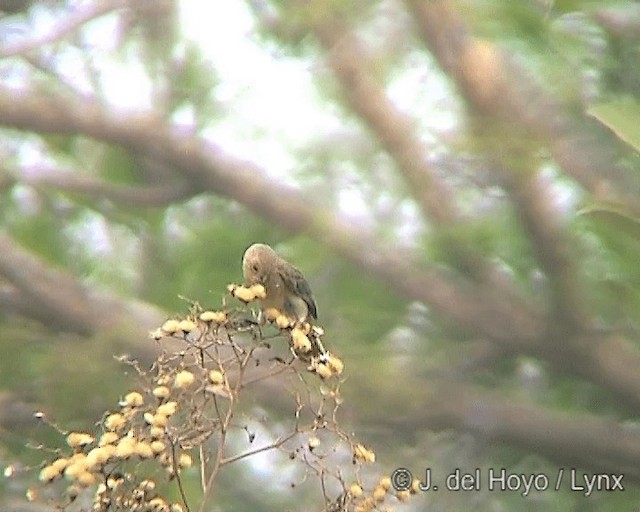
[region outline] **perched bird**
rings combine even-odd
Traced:
[[[246,251],[243,257],[243,273],[245,280],[249,286],[257,284],[263,285],[267,296],[260,301],[263,309],[275,308],[282,313],[298,321],[303,322],[309,317],[317,320],[317,307],[308,283],[301,272],[295,267],[278,255],[270,246],[263,244],[253,244]]]

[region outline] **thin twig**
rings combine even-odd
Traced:
[[[250,456],[267,451],[279,448],[284,444],[295,437],[300,433],[295,431],[285,436],[280,438],[274,442],[268,445],[233,456],[228,458],[222,459],[221,464],[224,465],[236,462]]]
[[[190,512],[190,509],[183,486],[179,471],[179,467],[177,462],[176,451],[176,446],[172,439],[171,441],[172,455],[172,468],[175,475],[179,491],[184,505],[188,512]]]

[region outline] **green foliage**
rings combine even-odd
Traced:
[[[101,148],[101,157],[97,167],[100,175],[104,177],[108,182],[130,184],[138,182],[138,167],[130,152],[123,148],[118,146],[107,146]]]
[[[204,304],[217,303],[226,290],[227,283],[242,283],[241,259],[245,249],[254,242],[267,241],[278,232],[274,227],[230,206],[223,201],[209,198],[205,200],[196,199],[191,205],[195,208],[177,208],[170,211],[164,230],[146,251],[147,262],[144,271],[146,277],[143,284],[145,298],[164,307],[169,311],[179,310],[184,304],[178,294],[199,301]],[[239,224],[244,225],[242,230],[234,229]],[[167,280],[158,276],[171,276]]]
[[[213,101],[213,93],[220,80],[215,69],[208,63],[202,49],[193,44],[189,44],[179,62],[175,64],[170,77],[172,94],[170,108],[173,113],[183,107],[191,108],[195,107],[199,126],[210,121],[220,114],[220,106]]]
[[[426,254],[427,261],[438,261],[465,274],[469,273],[469,255],[475,258],[479,255],[494,261],[511,274],[520,288],[524,291],[528,290],[532,273],[537,268],[536,263],[532,257],[530,243],[516,218],[512,208],[507,205],[501,205],[489,214],[460,222],[455,227],[438,231],[431,237]]]
[[[609,245],[620,257],[628,257],[638,253],[640,250],[640,218],[637,217],[627,212],[618,205],[611,203],[596,203],[583,208],[578,214],[592,220],[594,229],[603,237],[605,237]],[[625,270],[629,272],[640,272],[638,266],[634,264],[625,265]]]
[[[620,99],[620,100],[592,105],[586,112],[611,130],[619,138],[634,149],[635,151],[640,152],[640,103],[630,99]]]
[[[61,444],[57,432],[34,419],[27,421],[27,410],[32,407],[32,413],[42,409],[50,420],[64,424],[70,428],[89,428],[93,422],[90,418],[97,415],[108,406],[110,400],[125,391],[131,383],[128,379],[114,376],[123,374],[123,367],[114,360],[114,351],[117,347],[112,338],[104,337],[89,339],[54,333],[32,322],[10,317],[1,321],[0,352],[9,356],[0,358],[0,390],[9,392],[9,400],[21,404],[21,437],[9,432],[2,437],[5,444],[15,456],[32,463],[42,461],[42,454],[27,445],[27,441],[36,446],[41,442],[55,448]]]
[[[591,260],[587,267],[590,276],[598,282],[598,308],[601,313],[606,314],[610,321],[629,320],[640,318],[640,268],[638,264],[638,254],[640,254],[640,220],[615,204],[609,203],[595,203],[582,209],[579,213],[578,229],[588,230],[599,250]]]
[[[496,0],[484,2],[483,9],[474,8],[474,1],[461,0],[460,5],[466,7],[460,12],[465,12],[466,16],[473,21],[477,29],[491,38],[499,37],[500,38],[519,39],[524,43],[535,47],[539,45],[545,46],[548,33],[548,26],[544,11],[532,2],[503,2]]]
[[[319,303],[319,315],[322,315],[322,304],[329,304],[325,308],[330,316],[329,322],[324,325],[333,331],[341,325],[349,326],[340,330],[340,338],[351,342],[355,339],[366,351],[368,346],[380,342],[390,329],[394,327],[403,314],[407,304],[407,299],[392,293],[385,284],[363,274],[357,268],[350,264],[339,262],[330,270],[330,277],[325,281],[324,286],[315,292]]]
[[[16,203],[6,213],[5,220],[16,240],[26,248],[35,252],[46,261],[56,264],[63,264],[68,261],[67,252],[67,241],[63,231],[65,224],[65,219],[47,207],[41,208],[37,215],[25,215]]]
[[[83,137],[75,136],[52,134],[42,134],[42,140],[46,145],[54,154],[67,155],[71,155],[79,139]]]
[[[624,333],[635,345],[640,327],[640,219],[634,210],[608,198],[598,202],[588,187],[599,178],[596,171],[585,181],[567,164],[584,157],[573,153],[573,125],[586,129],[628,167],[628,184],[637,183],[640,146],[639,34],[623,24],[636,10],[638,2],[460,0],[449,5],[469,22],[469,35],[490,49],[494,44],[523,71],[547,97],[542,99],[552,127],[535,126],[539,96],[505,97],[504,107],[519,103],[519,109],[502,118],[483,111],[461,115],[469,98],[436,65],[410,11],[401,4],[367,0],[294,2],[247,2],[253,18],[243,29],[253,51],[300,66],[316,87],[309,100],[310,118],[321,112],[319,125],[297,117],[301,138],[282,142],[280,125],[292,114],[284,97],[281,119],[257,123],[245,106],[258,109],[265,99],[252,97],[264,79],[262,66],[246,81],[253,62],[237,62],[242,85],[213,67],[209,44],[194,39],[185,25],[179,34],[180,9],[210,5],[205,2],[168,2],[155,14],[155,5],[123,7],[109,22],[119,26],[118,40],[93,48],[91,36],[104,20],[95,20],[69,37],[0,64],[8,83],[37,84],[39,91],[84,95],[115,114],[121,106],[100,94],[130,77],[112,77],[109,70],[142,70],[140,86],[151,91],[152,112],[169,125],[193,115],[191,131],[232,154],[255,161],[268,172],[286,162],[275,181],[293,182],[317,209],[344,216],[389,249],[401,238],[422,264],[472,287],[480,261],[492,264],[535,311],[548,310],[547,287],[551,279],[536,259],[536,240],[518,216],[517,197],[502,181],[508,172],[538,172],[547,165],[557,170],[549,180],[573,196],[584,197],[585,205],[576,215],[569,200],[557,210],[570,252],[566,261],[575,267],[576,288],[589,306],[588,324]],[[454,441],[423,444],[430,411],[414,411],[411,404],[433,400],[432,376],[462,365],[482,336],[440,316],[425,305],[414,315],[409,299],[326,248],[324,228],[300,234],[287,233],[266,217],[251,191],[226,198],[192,180],[193,197],[152,208],[54,184],[38,184],[32,161],[66,169],[109,187],[186,184],[192,178],[179,168],[153,169],[158,151],[135,152],[100,139],[100,131],[68,135],[48,133],[55,118],[32,121],[43,133],[3,129],[0,219],[3,229],[44,262],[71,272],[91,292],[100,287],[163,307],[168,317],[185,308],[181,295],[211,308],[219,305],[228,283],[242,283],[241,256],[251,243],[266,242],[303,271],[314,293],[328,345],[344,358],[350,372],[344,395],[357,396],[349,419],[368,413],[374,421],[364,429],[383,432],[379,444],[388,448],[386,463],[404,449],[442,462],[475,420],[492,421],[473,411],[461,421]],[[54,413],[54,420],[72,429],[90,426],[131,384],[111,355],[149,347],[129,333],[101,334],[85,339],[5,315],[0,326],[0,387]],[[333,73],[331,58],[344,42],[324,49],[315,24],[337,27],[336,19],[359,37],[372,60],[368,73],[409,118],[438,177],[450,188],[463,222],[439,229],[421,212],[416,195],[398,168],[398,156],[387,153],[379,141],[403,146],[390,121],[383,136],[353,107],[348,94],[357,94],[357,80],[345,87]],[[465,377],[465,384],[549,411],[618,419],[631,414],[597,378],[569,375],[535,350],[502,354],[502,339],[496,351]],[[603,493],[588,499],[570,492],[544,493],[525,500],[517,493],[496,493],[480,498],[462,494],[433,498],[442,509],[531,510],[618,510],[636,506],[640,493],[635,485],[626,493]],[[253,468],[239,464],[221,475],[217,507],[291,509],[287,495],[266,491],[258,502],[256,490],[238,484]],[[481,467],[506,465],[513,471],[555,474],[557,466],[501,441],[460,459]],[[533,390],[520,379],[523,359],[539,369],[545,384]],[[248,406],[281,422],[285,414],[259,395]],[[463,70],[468,87],[493,83],[480,66]],[[279,146],[273,161],[253,153],[246,143]],[[23,439],[11,432],[8,445],[14,453],[24,452]],[[626,188],[604,167],[601,178],[613,189]],[[0,286],[8,301],[15,285],[7,278]],[[63,5],[36,7],[53,18]],[[422,91],[399,99],[406,85]],[[284,343],[269,363],[289,354]],[[184,480],[190,494],[196,494],[195,478]],[[411,411],[410,428],[397,420]],[[618,18],[605,17],[613,7],[621,10]],[[442,110],[456,122],[437,119]],[[400,430],[389,443],[390,425]],[[0,29],[9,33],[7,21],[0,18]],[[215,15],[225,17],[225,9],[215,6]],[[447,99],[430,105],[431,95]],[[15,125],[30,124],[16,115]],[[278,330],[267,325],[267,338]],[[233,59],[235,47],[223,48]]]

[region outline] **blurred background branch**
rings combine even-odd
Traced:
[[[509,467],[526,474],[576,466],[591,473],[624,472],[628,486],[624,496],[602,493],[592,499],[598,510],[632,509],[640,496],[638,458],[640,271],[639,96],[637,6],[632,0],[611,7],[579,2],[467,2],[460,0],[355,2],[250,0],[223,7],[193,0],[152,2],[92,1],[81,3],[51,1],[0,4],[0,237],[1,390],[0,416],[4,429],[2,460],[30,457],[24,442],[45,434],[22,419],[28,404],[40,404],[79,429],[132,385],[111,356],[131,352],[148,364],[156,354],[146,333],[193,303],[220,306],[228,283],[241,280],[240,257],[252,242],[267,242],[304,271],[315,294],[327,343],[351,369],[342,389],[351,404],[340,413],[369,439],[387,468],[429,464],[442,474],[453,467]],[[440,495],[420,498],[445,510],[522,508],[519,494]],[[218,504],[236,509],[264,500],[240,485],[239,473],[223,475]],[[286,406],[266,382],[247,417],[276,432],[277,425],[257,418],[278,417]],[[535,496],[541,511],[582,507],[580,497],[567,491]],[[288,510],[296,498],[273,494],[267,507]],[[260,475],[268,480],[284,468],[272,465]],[[13,487],[0,497],[15,503]],[[247,463],[246,473],[261,471]]]

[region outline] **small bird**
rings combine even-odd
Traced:
[[[265,298],[260,301],[263,309],[275,308],[282,313],[300,322],[304,322],[309,316],[317,320],[317,307],[309,285],[300,270],[282,258],[269,246],[265,244],[254,244],[245,251],[243,258],[243,274],[248,286],[259,284],[264,286],[266,294]]]

